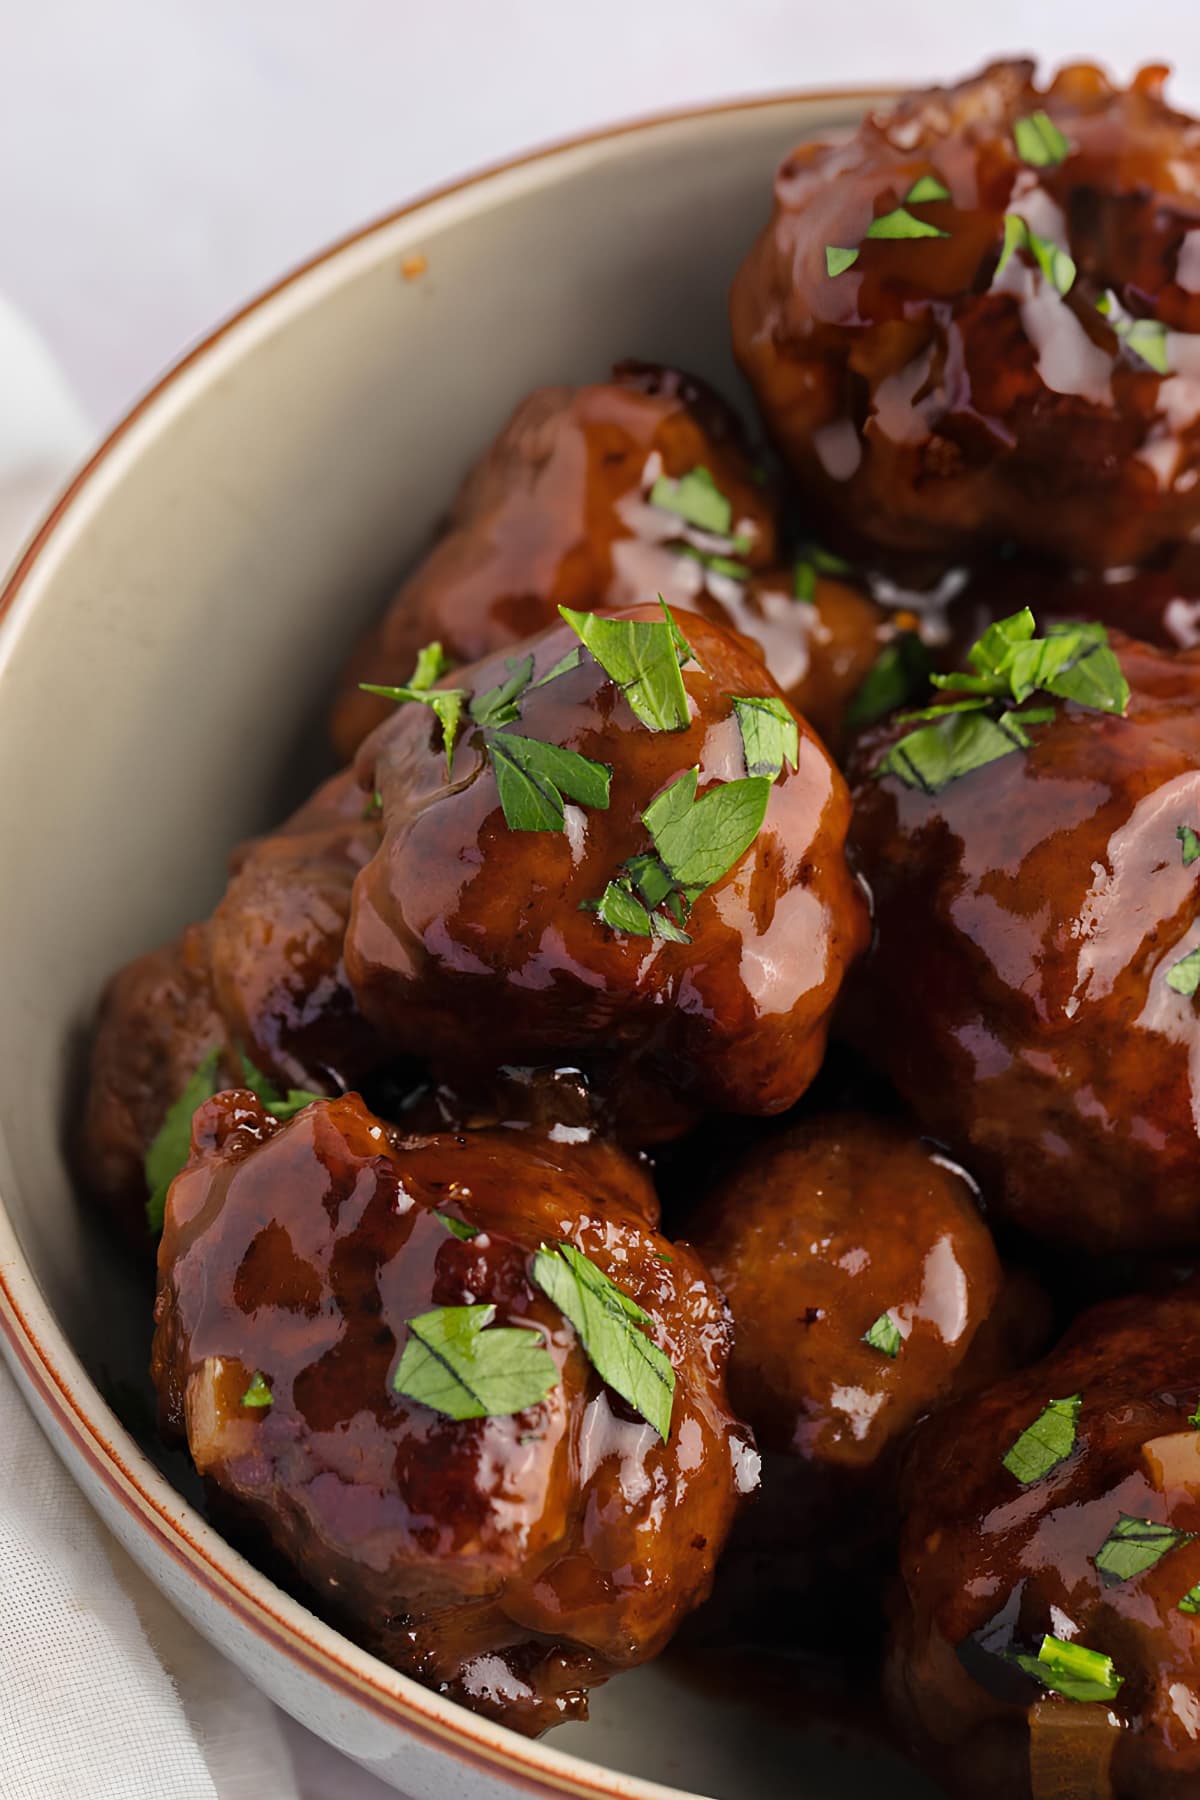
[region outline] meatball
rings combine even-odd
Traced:
[[[770,567],[777,556],[774,501],[757,473],[734,412],[704,383],[673,370],[626,362],[607,384],[539,389],[527,397],[467,477],[454,503],[446,531],[354,652],[345,671],[330,727],[336,750],[347,761],[368,732],[387,716],[387,704],[358,690],[359,681],[392,686],[406,681],[422,646],[436,640],[453,662],[473,662],[556,623],[559,603],[583,610],[626,606],[662,594],[669,603],[690,607],[712,589],[716,605],[738,605],[745,579]]]
[[[1163,68],[1143,69],[1128,90],[1117,90],[1092,66],[1065,68],[1044,93],[1033,85],[1032,63],[997,63],[955,88],[920,92],[868,117],[848,141],[802,144],[784,161],[776,177],[774,214],[734,281],[731,303],[734,346],[774,440],[811,497],[840,522],[847,541],[866,540],[882,551],[954,554],[1010,538],[1091,568],[1127,564],[1185,538],[1200,522],[1200,431],[1194,379],[1200,312],[1200,130],[1162,101]]]
[[[1040,1364],[940,1413],[916,1434],[904,1482],[904,1528],[888,1684],[895,1711],[953,1791],[1008,1800],[1066,1794],[1121,1800],[1182,1800],[1200,1785],[1200,1643],[1194,1615],[1200,1608],[1200,1441],[1193,1416],[1200,1393],[1200,1290],[1194,1285],[1166,1296],[1124,1298],[1083,1314],[1061,1344]]]
[[[451,1086],[503,1063],[575,1062],[647,1113],[650,1091],[732,1111],[773,1113],[793,1104],[820,1066],[830,1015],[844,971],[866,941],[866,907],[842,855],[849,808],[844,784],[818,739],[787,708],[761,662],[746,643],[698,616],[679,614],[672,625],[653,607],[583,621],[632,646],[634,633],[654,635],[676,680],[681,678],[671,633],[686,625],[688,658],[670,728],[652,728],[567,623],[528,642],[523,666],[497,656],[452,676],[481,717],[510,683],[521,684],[516,736],[470,721],[456,742],[449,776],[442,732],[427,707],[407,704],[362,748],[360,781],[382,795],[383,846],[356,880],[345,963],[362,1010],[394,1052],[424,1055]],[[750,774],[735,699],[758,699],[791,745],[774,778]],[[509,742],[539,757],[530,780],[541,799],[511,774]],[[545,801],[561,757],[578,806]],[[729,810],[745,805],[762,821],[743,830]]]
[[[604,1171],[546,1133],[502,1131],[409,1135],[376,1119],[356,1096],[314,1103],[281,1126],[245,1091],[212,1099],[195,1116],[192,1159],[171,1189],[160,1253],[153,1368],[165,1430],[181,1437],[225,1512],[264,1536],[348,1632],[398,1667],[476,1709],[530,1733],[586,1712],[587,1688],[659,1652],[682,1616],[703,1598],[741,1495],[754,1487],[758,1458],[724,1396],[730,1328],[724,1302],[694,1253],[655,1234],[653,1193],[641,1172],[613,1155]],[[660,1430],[596,1372],[613,1319],[630,1364],[651,1344],[674,1389]],[[588,1279],[611,1296],[597,1341],[586,1344],[536,1276],[543,1260],[565,1267],[565,1243]],[[491,1388],[482,1349],[493,1326],[545,1367],[532,1394]],[[469,1404],[420,1383],[409,1365],[440,1320]],[[463,1308],[474,1308],[480,1361],[461,1363]]]
[[[212,1048],[219,1046],[225,1079],[242,1080],[241,1051],[274,1083],[317,1091],[336,1090],[359,1078],[379,1057],[374,1035],[359,1013],[344,976],[342,948],[354,877],[380,840],[379,820],[364,816],[366,799],[348,771],[324,784],[279,830],[239,849],[227,891],[209,921],[188,927],[177,941],[138,958],[113,977],[101,1001],[77,1154],[82,1179],[137,1239],[144,1238],[145,1154],[171,1107]]]
[[[889,751],[904,726],[890,725],[860,741],[855,777],[854,853],[874,895],[876,938],[847,1018],[851,1031],[897,1086],[925,1126],[969,1166],[997,1211],[1044,1240],[1093,1251],[1200,1246],[1200,1196],[1196,1184],[1200,1041],[1195,998],[1200,936],[1200,793],[1200,654],[1163,652],[1113,635],[1112,646],[1130,691],[1125,716],[1060,699],[1027,731],[1028,745],[930,788],[906,783]]]

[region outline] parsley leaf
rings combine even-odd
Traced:
[[[1161,321],[1150,318],[1134,318],[1124,311],[1110,289],[1096,303],[1097,309],[1107,320],[1121,342],[1159,375],[1164,376],[1170,374],[1167,329]]]
[[[391,1383],[395,1391],[457,1421],[515,1414],[539,1404],[559,1382],[558,1367],[537,1332],[523,1327],[492,1327],[497,1308],[490,1304],[439,1307],[408,1319],[409,1335]]]
[[[1057,166],[1065,160],[1073,148],[1071,143],[1044,110],[1037,110],[1031,114],[1019,117],[1014,121],[1013,136],[1018,156],[1028,165],[1041,168]]]
[[[996,720],[979,711],[957,711],[913,731],[889,748],[876,766],[876,776],[896,775],[907,785],[933,794],[965,775],[1028,746],[1030,741],[1019,724],[1014,727],[1014,715],[1009,711]]]
[[[887,1357],[894,1360],[902,1347],[903,1339],[899,1326],[889,1311],[883,1311],[862,1336],[862,1341]]]
[[[1171,1551],[1194,1540],[1195,1535],[1167,1525],[1121,1513],[1100,1549],[1092,1560],[1105,1585],[1115,1585],[1131,1579],[1149,1570]]]
[[[930,679],[931,663],[929,652],[919,635],[913,632],[901,632],[882,647],[875,661],[846,707],[844,723],[849,731],[861,730],[924,692]]]
[[[441,1211],[435,1209],[434,1215],[450,1234],[461,1241],[470,1241],[480,1235],[480,1229]]]
[[[1165,978],[1168,986],[1184,997],[1193,997],[1200,986],[1200,947],[1197,947],[1176,962],[1168,971]]]
[[[484,742],[496,779],[498,794],[508,827],[515,831],[565,831],[564,796],[580,804],[603,810],[608,808],[612,768],[572,750],[503,731],[486,731]]]
[[[269,1408],[275,1402],[270,1388],[261,1372],[256,1372],[241,1399],[241,1406],[253,1408]]]
[[[1193,827],[1186,825],[1179,825],[1176,829],[1176,836],[1181,845],[1181,855],[1183,866],[1188,867],[1200,857],[1200,836]]]
[[[1024,1487],[1042,1478],[1070,1456],[1075,1446],[1078,1417],[1082,1396],[1076,1394],[1065,1398],[1052,1399],[1032,1423],[1020,1433],[1002,1459],[1003,1467]]]
[[[1022,247],[1028,249],[1040,271],[1063,298],[1070,292],[1076,277],[1076,265],[1067,251],[1035,233],[1021,215],[1006,212],[1004,220],[1004,238],[993,280],[999,280],[1015,251]]]
[[[652,731],[685,730],[691,722],[687,696],[679,663],[692,653],[662,598],[663,622],[606,618],[560,606],[559,611],[606,673],[624,693],[635,716]]]
[[[310,1103],[328,1097],[308,1090],[289,1088],[284,1095],[272,1081],[255,1066],[243,1050],[239,1049],[239,1057],[245,1084],[256,1096],[266,1111],[280,1121],[286,1121]]]
[[[1010,1659],[1050,1691],[1081,1703],[1108,1702],[1116,1697],[1124,1678],[1117,1674],[1111,1658],[1081,1645],[1045,1635],[1036,1657],[1012,1652]]]
[[[446,758],[447,777],[451,777],[455,744],[467,691],[455,688],[439,689],[432,685],[451,665],[444,655],[441,644],[435,641],[419,651],[415,670],[408,683],[398,686],[359,683],[361,690],[393,701],[398,705],[415,702],[429,706],[441,725]]]
[[[729,871],[757,836],[765,816],[772,783],[762,775],[717,784],[697,800],[698,766],[687,771],[655,798],[641,815],[663,866],[689,902]]]
[[[178,1098],[169,1108],[158,1131],[146,1151],[143,1166],[149,1197],[146,1203],[146,1218],[149,1229],[155,1233],[162,1232],[167,1194],[171,1184],[186,1163],[190,1154],[192,1117],[197,1108],[220,1089],[219,1066],[222,1053],[221,1046],[213,1046],[205,1055]]]
[[[818,576],[848,577],[854,574],[852,566],[848,561],[814,543],[803,547],[798,554],[793,573],[793,594],[796,599],[808,603],[814,603]]]
[[[798,768],[799,730],[796,720],[787,704],[780,698],[734,697],[733,705],[742,739],[748,776],[765,776],[773,782],[781,775],[785,765],[794,771]]]
[[[915,204],[949,200],[951,197],[949,189],[933,174],[925,174],[916,180],[905,197],[905,204]]]
[[[650,504],[677,515],[694,528],[722,536],[728,536],[732,525],[732,506],[717,484],[710,470],[701,464],[677,479],[661,476],[655,481],[648,496]]]
[[[534,688],[545,686],[559,677],[579,667],[582,660],[582,646],[576,645],[570,650],[543,676],[530,685]]]
[[[602,1379],[649,1422],[665,1442],[669,1437],[676,1376],[668,1358],[641,1329],[652,1324],[652,1318],[587,1257],[567,1243],[554,1247],[541,1246],[533,1261],[533,1279],[542,1292],[557,1305],[578,1333],[587,1356]]]
[[[1180,1600],[1177,1607],[1180,1612],[1191,1615],[1200,1614],[1200,1583],[1196,1583]]]
[[[834,278],[851,267],[858,260],[859,249],[828,245],[825,248],[825,258],[827,273],[830,278]]]
[[[872,221],[865,235],[869,239],[947,238],[950,234],[920,219],[908,211],[905,206],[900,206]]]
[[[505,665],[509,672],[506,681],[472,699],[470,705],[470,716],[475,723],[485,727],[496,728],[516,720],[521,715],[519,701],[531,679],[535,660],[531,653],[522,659],[506,658]]]
[[[374,790],[364,806],[361,817],[364,822],[381,817],[383,809],[381,790]]]
[[[750,578],[752,572],[747,564],[727,556],[703,551],[690,544],[682,543],[673,547],[678,554],[688,557],[698,562],[708,571],[739,581],[744,581]]]

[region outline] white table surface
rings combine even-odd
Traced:
[[[0,0],[5,95],[0,111],[0,292],[7,292],[41,328],[95,427],[109,423],[192,338],[322,242],[444,180],[526,146],[622,117],[757,91],[954,77],[994,55],[1032,51],[1049,62],[1087,55],[1126,76],[1142,61],[1171,60],[1178,101],[1200,108],[1200,9],[1194,0],[1013,0],[994,8],[962,0],[626,0],[195,0]],[[296,1726],[290,1734],[306,1800],[383,1800],[386,1791]]]

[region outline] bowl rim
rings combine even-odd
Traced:
[[[261,1574],[196,1512],[130,1437],[77,1358],[23,1254],[0,1194],[0,1349],[23,1376],[39,1425],[54,1420],[53,1446],[60,1433],[137,1526],[247,1628],[332,1690],[367,1705],[389,1724],[479,1772],[497,1776],[539,1800],[568,1795],[584,1800],[703,1800],[687,1791],[612,1769],[497,1725],[415,1682],[354,1644]],[[820,103],[866,106],[895,97],[895,85],[787,89],[659,111],[557,138],[468,172],[348,231],[290,269],[224,318],[173,361],[113,425],[56,499],[18,555],[0,589],[0,638],[11,630],[13,608],[63,524],[133,428],[219,347],[232,331],[353,248],[452,197],[467,194],[495,179],[636,134],[726,115]]]

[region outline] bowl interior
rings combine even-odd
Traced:
[[[724,302],[731,274],[769,209],[772,166],[797,137],[852,120],[862,101],[818,97],[742,107],[638,127],[548,154],[463,187],[370,230],[292,280],[208,342],[135,412],[62,510],[17,584],[0,640],[0,839],[8,849],[0,899],[0,1193],[19,1248],[8,1265],[30,1308],[68,1340],[62,1368],[90,1414],[111,1431],[107,1405],[172,1482],[197,1498],[183,1461],[166,1457],[153,1438],[147,1378],[148,1295],[79,1210],[63,1156],[89,1020],[108,972],[206,910],[218,892],[229,847],[275,818],[326,768],[321,715],[341,654],[427,539],[467,465],[526,391],[545,382],[601,379],[612,361],[631,355],[689,366],[742,400],[728,350]],[[550,1744],[615,1770],[726,1800],[865,1795],[886,1786],[896,1800],[930,1791],[885,1748],[802,1714],[803,1670],[781,1704],[759,1705],[753,1681],[721,1695],[670,1658],[597,1694],[592,1724],[552,1733]],[[139,1452],[116,1432],[136,1473]]]

